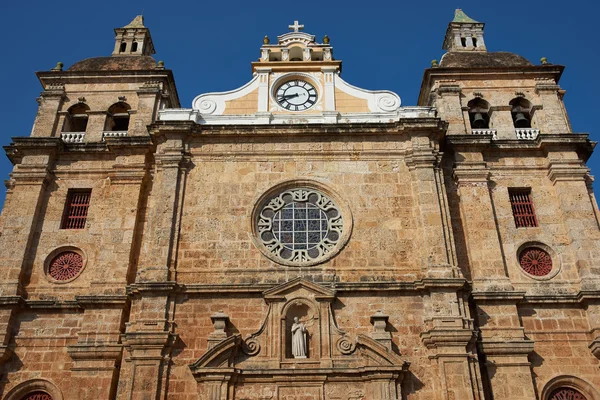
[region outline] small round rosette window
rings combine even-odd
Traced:
[[[519,257],[519,263],[522,269],[527,273],[535,277],[546,277],[551,273],[553,268],[552,257],[543,249],[535,247],[528,247],[521,251]]]
[[[51,396],[44,392],[38,391],[36,392],[30,393],[21,399],[23,400],[53,400]]]
[[[81,272],[84,266],[84,259],[81,253],[70,250],[62,251],[55,255],[50,261],[47,268],[47,275],[53,280],[59,282],[67,282],[76,278]]]
[[[341,211],[331,198],[316,190],[302,188],[285,191],[268,200],[261,210],[257,223],[258,235],[261,243],[272,257],[288,265],[312,265],[323,261],[330,257],[338,248],[343,235],[344,223]]]
[[[571,388],[559,388],[552,392],[548,400],[587,400],[585,396],[576,390]]]

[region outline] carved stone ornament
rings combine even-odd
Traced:
[[[189,367],[198,384],[199,398],[212,400],[233,399],[269,399],[272,394],[279,394],[272,399],[296,398],[299,393],[310,399],[322,398],[319,393],[327,393],[331,399],[340,398],[358,400],[366,399],[397,400],[402,392],[402,381],[410,366],[400,356],[379,342],[363,334],[354,335],[338,328],[332,306],[337,298],[334,290],[300,278],[297,278],[263,292],[263,299],[269,308],[263,314],[264,319],[258,331],[247,335],[243,341],[240,333],[234,334],[217,343]],[[323,388],[307,388],[307,381],[320,382]],[[295,346],[299,344],[301,348],[299,354]]]
[[[344,232],[344,220],[340,209],[331,198],[317,190],[306,188],[298,188],[284,191],[267,200],[260,210],[259,216],[256,222],[256,229],[260,243],[272,260],[288,265],[302,266],[315,264],[327,260],[339,247]]]
[[[81,249],[71,246],[65,246],[56,249],[49,254],[46,259],[44,268],[46,277],[53,283],[68,283],[80,276],[86,264],[86,258],[85,254]]]

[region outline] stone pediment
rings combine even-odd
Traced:
[[[320,300],[327,300],[332,301],[335,297],[335,291],[301,278],[297,278],[263,292],[264,301],[271,302],[284,301],[290,298],[291,295],[298,296],[304,296]]]
[[[400,392],[402,380],[409,365],[385,343],[363,334],[352,335],[337,326],[332,308],[336,296],[335,291],[301,278],[297,278],[263,292],[263,299],[270,305],[259,330],[244,337],[240,334],[231,335],[217,343],[189,367],[198,383],[200,398],[214,400],[228,399],[285,398],[282,393],[305,390],[307,385],[320,388],[311,399],[323,399],[319,393],[336,394],[348,398],[346,393],[361,393],[368,398],[387,400],[396,399]],[[306,333],[305,339],[306,353],[299,357],[292,350],[292,325],[299,322],[304,325]],[[267,392],[272,393],[274,397],[265,396]]]

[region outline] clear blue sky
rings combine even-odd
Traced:
[[[549,0],[471,2],[425,1],[356,1],[352,0],[296,1],[192,1],[51,2],[35,0],[5,2],[1,7],[4,34],[0,37],[3,53],[0,63],[4,91],[0,101],[0,143],[8,145],[12,136],[29,136],[37,107],[36,98],[42,89],[33,72],[51,69],[60,60],[67,68],[76,61],[90,57],[111,55],[114,43],[113,28],[125,25],[143,11],[146,26],[150,28],[157,53],[156,60],[164,60],[166,68],[173,69],[183,107],[191,107],[192,98],[204,92],[230,90],[243,84],[251,78],[250,62],[257,59],[264,34],[271,38],[288,31],[286,27],[296,19],[306,26],[305,31],[316,35],[319,40],[326,34],[330,36],[336,58],[343,60],[343,78],[351,84],[370,89],[389,89],[399,94],[404,105],[415,105],[424,69],[443,54],[441,47],[448,22],[452,19],[455,8],[461,8],[471,17],[486,24],[485,39],[489,51],[509,51],[521,54],[537,65],[541,57],[547,57],[550,62],[567,66],[560,84],[567,92],[565,100],[575,132],[590,132],[592,140],[599,140],[597,100],[600,90],[599,68],[600,62],[599,28],[600,0],[573,0],[568,2]],[[12,167],[6,156],[0,155],[0,176],[6,180]],[[600,172],[600,157],[596,153],[589,162],[593,175]],[[0,187],[0,204],[4,202],[5,190]],[[594,190],[600,194],[599,181]]]

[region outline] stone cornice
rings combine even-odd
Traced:
[[[525,339],[517,340],[485,340],[479,341],[478,345],[481,351],[487,356],[510,356],[521,355],[525,356],[534,351],[534,341]]]
[[[480,151],[499,152],[505,150],[511,151],[518,150],[540,150],[548,152],[561,148],[574,149],[581,155],[583,160],[587,161],[597,142],[590,141],[588,133],[572,133],[550,134],[543,133],[538,135],[535,140],[512,140],[504,139],[492,140],[491,135],[448,135],[445,139],[445,143],[457,151]]]
[[[69,84],[78,83],[105,83],[103,82],[112,83],[119,79],[143,83],[150,81],[161,80],[167,82],[164,88],[170,96],[173,107],[179,107],[180,103],[176,86],[172,70],[166,69],[156,69],[152,70],[143,70],[135,71],[127,70],[105,71],[40,71],[35,73],[43,87],[47,87],[52,85],[56,82]]]
[[[325,137],[345,135],[375,136],[380,135],[396,135],[411,132],[427,133],[431,138],[440,139],[447,127],[447,123],[439,118],[405,118],[394,122],[376,123],[351,123],[329,124],[297,124],[275,125],[199,125],[189,121],[159,121],[149,125],[149,132],[155,137],[170,132],[191,133],[202,137],[209,136],[229,136],[242,137],[247,136],[253,138],[260,137],[273,137],[279,139],[283,136],[306,137]]]
[[[430,89],[435,80],[446,80],[460,78],[461,80],[472,79],[485,79],[486,76],[495,76],[495,79],[522,79],[527,78],[531,79],[535,78],[546,77],[552,79],[558,83],[565,67],[561,65],[553,65],[504,67],[484,67],[470,68],[450,67],[439,67],[425,69],[423,77],[417,105],[426,105],[430,94]]]

